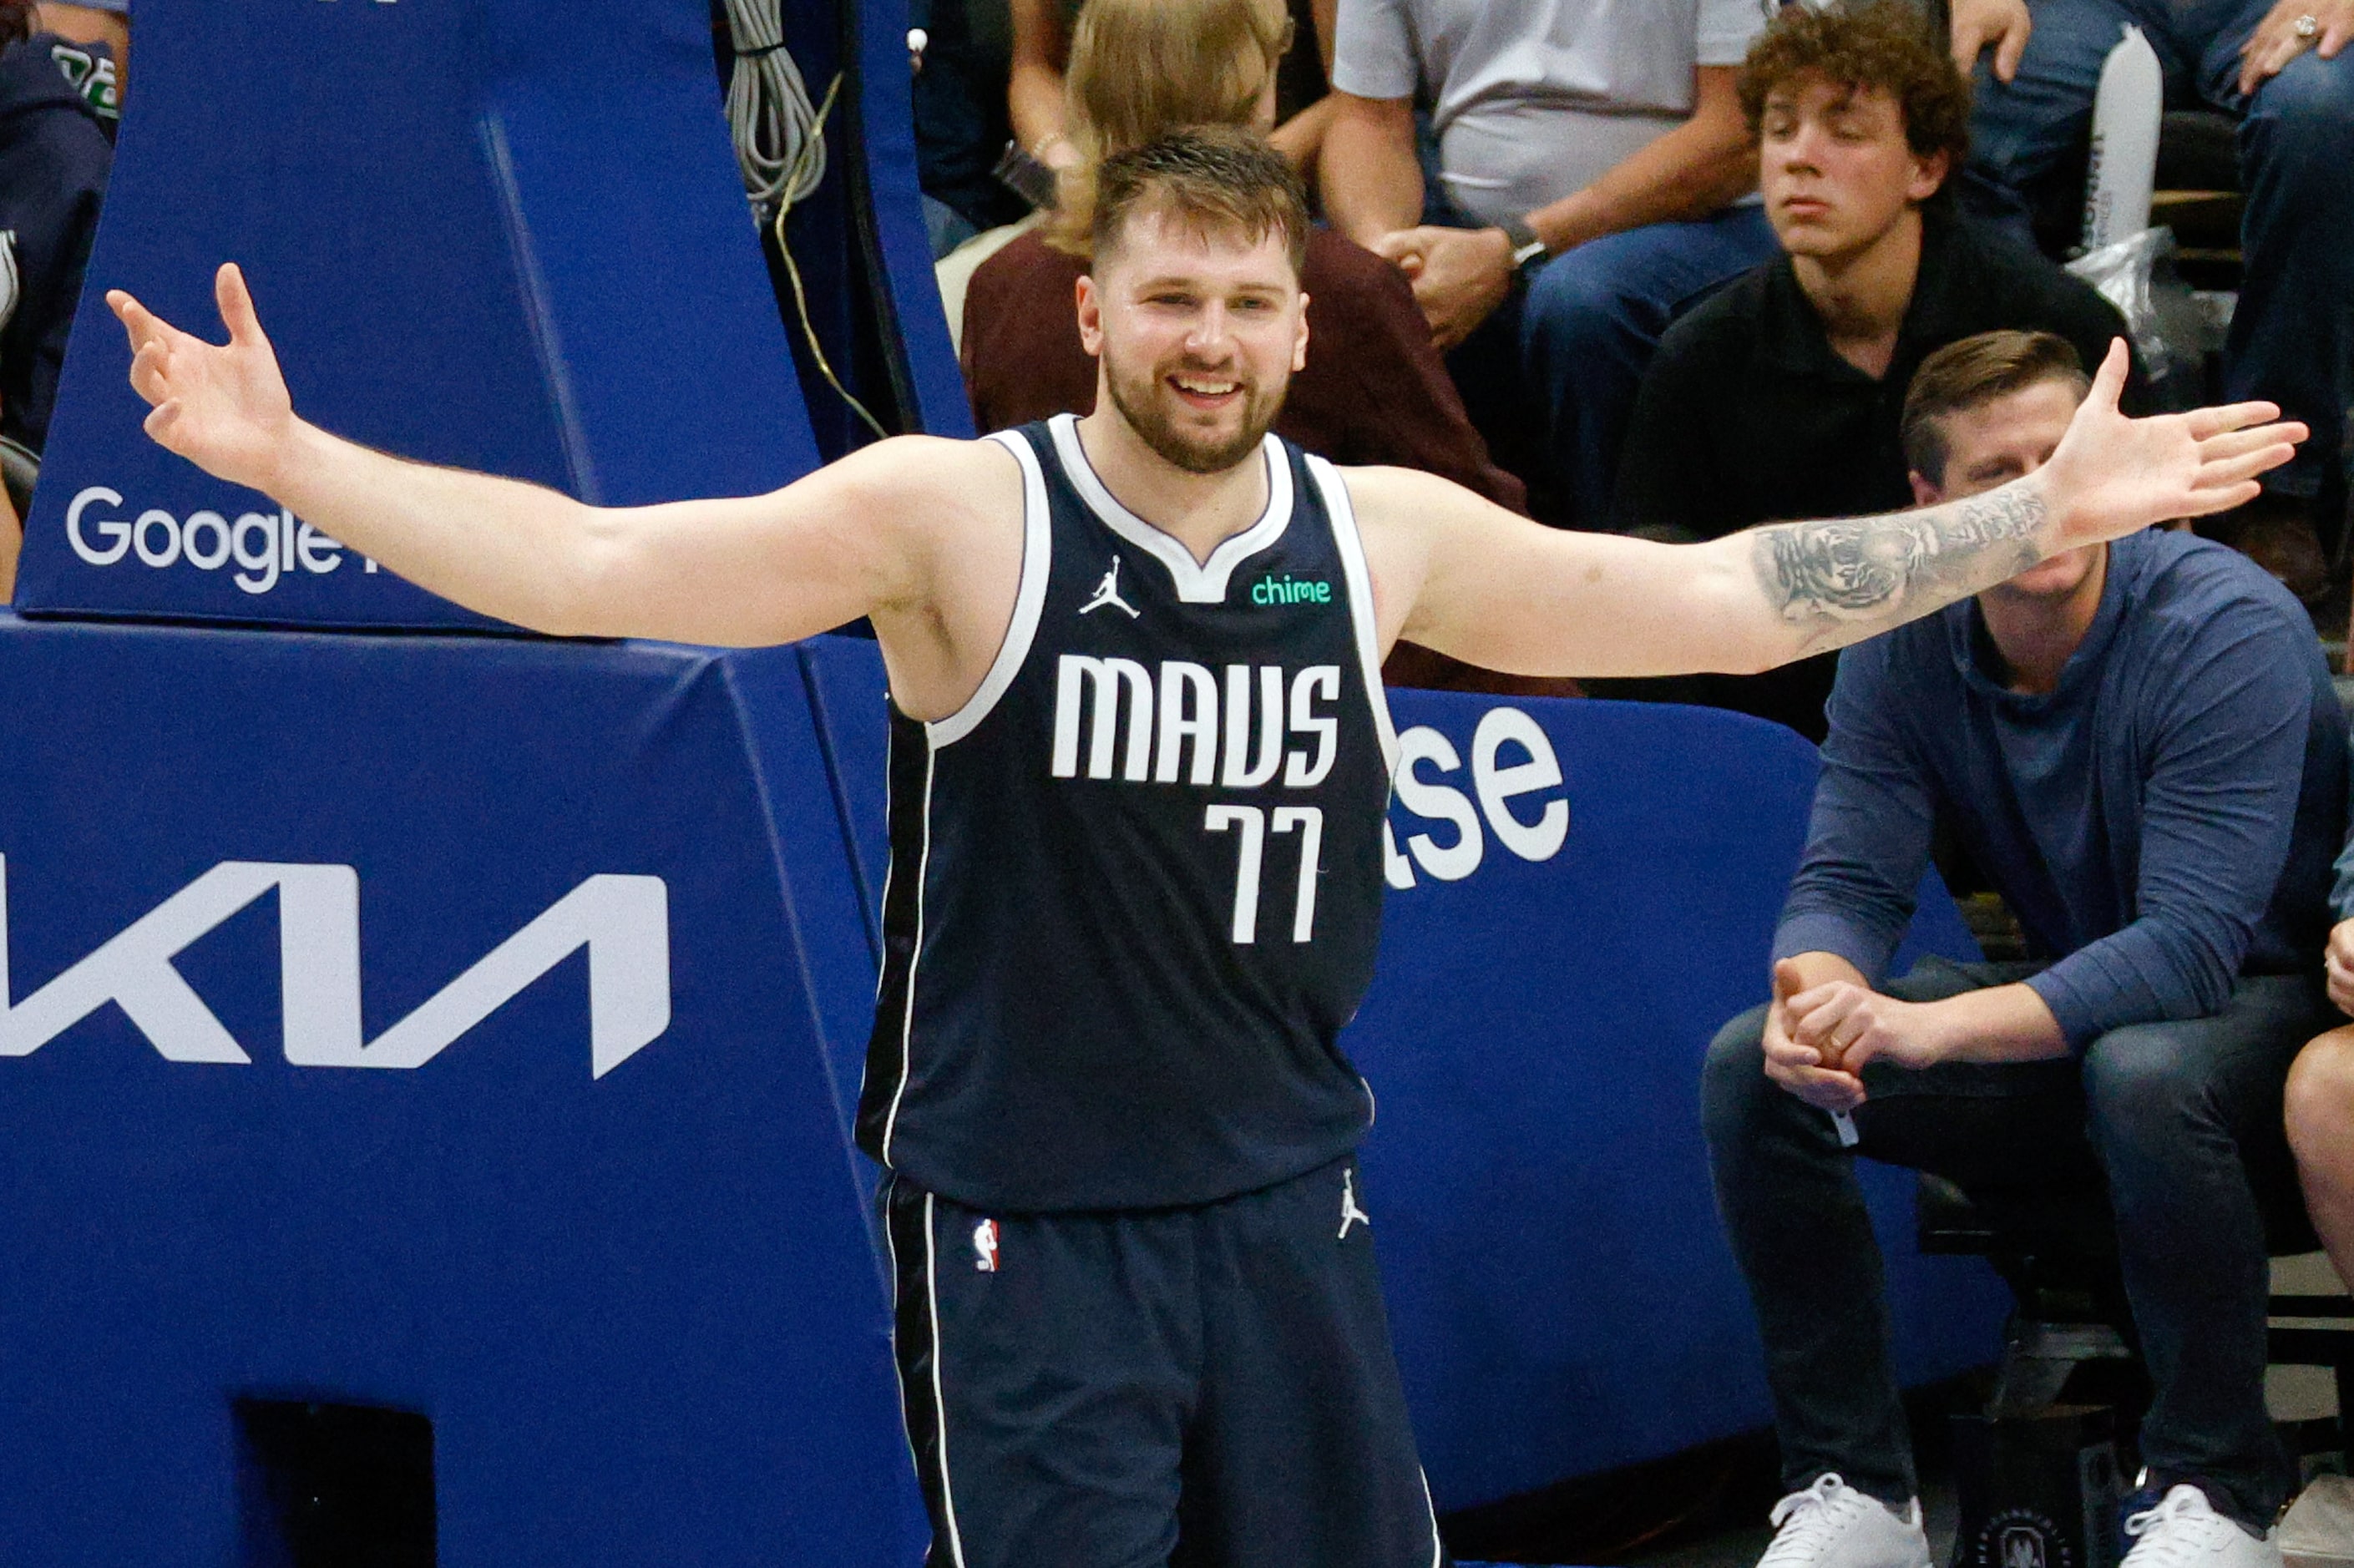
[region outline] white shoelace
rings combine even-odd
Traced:
[[[2203,1494],[2193,1487],[2183,1485],[2172,1488],[2157,1506],[2127,1517],[2124,1531],[2136,1541],[2120,1568],[2188,1568],[2203,1561],[2211,1561],[2230,1541],[2218,1532],[2239,1529],[2232,1521],[2213,1512]]]
[[[1777,1534],[1759,1561],[1758,1568],[1800,1568],[1819,1561],[1830,1546],[1861,1516],[1861,1508],[1880,1506],[1864,1494],[1846,1486],[1840,1475],[1827,1472],[1807,1489],[1782,1498],[1769,1513],[1769,1522],[1776,1528]]]

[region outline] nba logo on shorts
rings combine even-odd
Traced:
[[[998,1272],[999,1228],[994,1219],[983,1219],[975,1225],[972,1239],[977,1259],[975,1266],[977,1272]]]
[[[2046,1568],[2045,1541],[2041,1531],[2029,1525],[2017,1525],[2002,1531],[1999,1540],[2000,1568]]]

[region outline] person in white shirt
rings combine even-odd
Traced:
[[[1774,255],[1774,236],[1752,200],[1755,163],[1733,83],[1737,68],[1772,8],[1766,0],[1549,0],[1543,5],[1497,5],[1483,0],[1340,0],[1332,79],[1336,100],[1319,171],[1327,214],[1343,232],[1405,270],[1440,345],[1454,350],[1458,382],[1499,454],[1524,468],[1548,520],[1597,527],[1608,513],[1616,458],[1640,376],[1665,326],[1715,287]],[[1416,103],[1427,105],[1436,158],[1417,150]]]

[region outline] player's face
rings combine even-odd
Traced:
[[[1941,486],[1914,474],[1915,494],[1925,503],[1956,500],[1988,492],[2039,469],[2057,448],[2081,399],[2074,387],[2061,380],[2042,380],[1971,408],[1946,415],[1937,421],[1946,440],[1947,456]],[[2062,599],[2082,587],[2104,546],[2095,545],[2055,555],[1991,591],[2008,597],[2042,600]]]
[[[1274,233],[1252,241],[1230,231],[1204,233],[1150,208],[1129,217],[1116,246],[1107,247],[1080,291],[1079,323],[1083,345],[1101,359],[1104,388],[1125,422],[1161,458],[1193,473],[1218,473],[1244,461],[1257,449],[1280,408],[1290,375],[1304,364],[1307,340],[1305,303],[1284,238]]]
[[[1946,161],[1942,154],[1925,160],[1911,152],[1900,104],[1884,88],[1853,88],[1807,75],[1778,86],[1767,95],[1760,122],[1760,182],[1767,216],[1787,251],[1832,261],[1859,253],[1886,234],[1909,206],[1927,199],[1943,181]]]

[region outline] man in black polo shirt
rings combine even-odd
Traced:
[[[1739,93],[1759,150],[1766,212],[1787,254],[1736,281],[1670,329],[1644,381],[1622,458],[1615,511],[1621,525],[1673,537],[1707,540],[1769,519],[1864,514],[1903,506],[1911,497],[1898,429],[1904,391],[1920,362],[1941,346],[1989,329],[2041,329],[2067,339],[2089,365],[2126,329],[2118,313],[2088,285],[2011,241],[1972,230],[1948,210],[1941,192],[1967,149],[1968,85],[1903,0],[1785,9],[1748,53]],[[1701,701],[1776,718],[1819,740],[1832,662],[1823,657],[1760,677],[1700,677],[1628,692]]]

